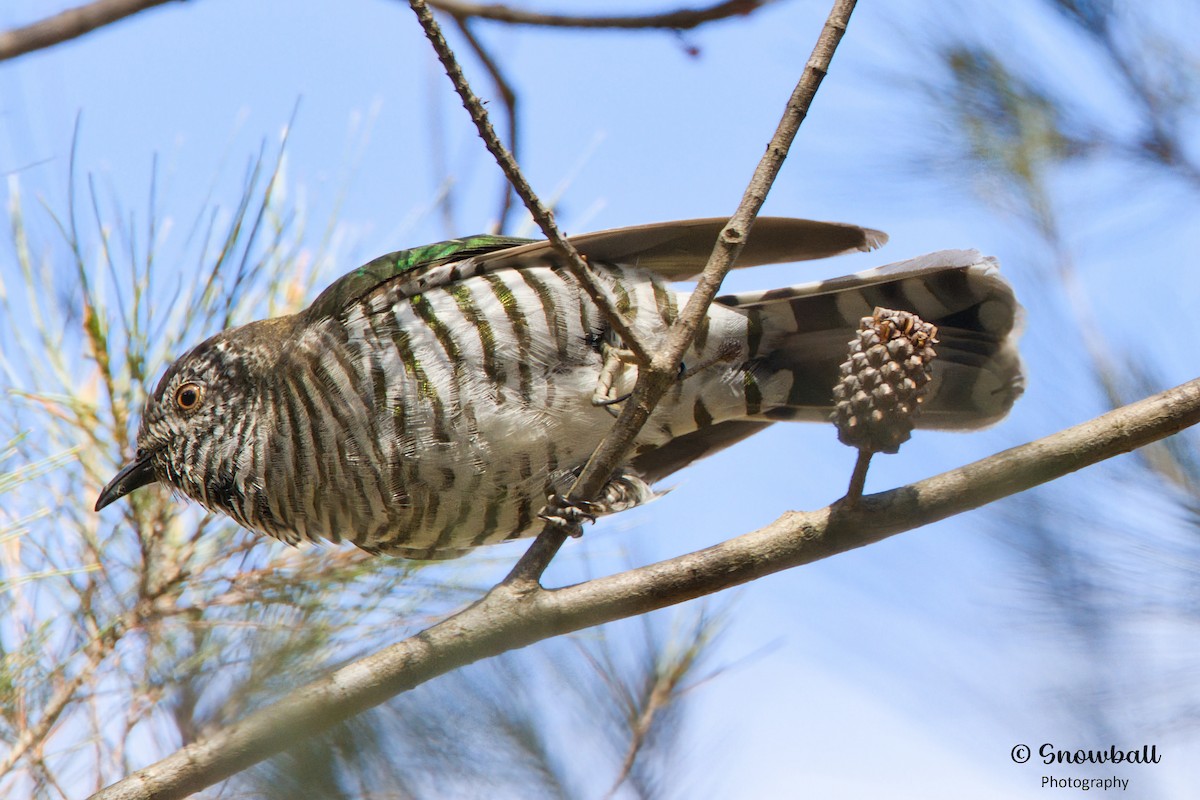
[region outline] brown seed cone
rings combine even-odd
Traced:
[[[910,437],[923,395],[923,391],[931,377],[931,364],[936,355],[932,345],[936,343],[937,328],[909,312],[876,308],[872,317],[862,317],[857,335],[849,344],[849,356],[840,366],[840,379],[834,390],[835,409],[831,416],[843,443],[870,452],[896,453],[900,445]]]

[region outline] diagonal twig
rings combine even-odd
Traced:
[[[409,0],[410,5],[444,67],[486,146],[545,235],[565,261],[567,266],[593,302],[598,306],[613,329],[642,364],[649,363],[649,356],[645,347],[601,284],[597,281],[576,249],[563,235],[556,225],[552,212],[543,205],[522,173],[512,155],[496,134],[482,103],[471,89],[455,56],[445,39],[425,0]]]
[[[586,501],[600,492],[614,470],[621,462],[660,399],[677,378],[679,366],[721,284],[747,240],[756,217],[820,86],[855,5],[855,0],[835,0],[818,40],[785,109],[777,128],[746,189],[740,204],[722,232],[689,300],[670,330],[665,345],[639,373],[638,381],[618,420],[592,456],[567,496],[567,501]],[[559,527],[548,525],[507,577],[506,582],[536,583],[567,536]]]

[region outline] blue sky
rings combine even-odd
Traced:
[[[496,211],[501,181],[404,2],[199,1],[160,8],[83,39],[0,66],[0,171],[16,173],[26,195],[64,206],[72,131],[80,118],[78,169],[144,219],[152,159],[157,155],[161,181],[157,204],[176,220],[164,252],[180,247],[187,221],[211,197],[233,199],[246,163],[264,139],[273,146],[297,108],[288,146],[286,192],[305,210],[315,248],[332,214],[346,254],[345,270],[382,252],[488,228]],[[690,741],[694,783],[721,796],[1039,797],[1040,768],[1010,763],[1012,745],[1060,740],[1083,747],[1109,744],[1082,740],[1053,694],[1079,665],[1040,625],[1003,537],[1013,519],[974,513],[739,589],[721,659],[736,665],[699,693]],[[559,222],[568,232],[732,212],[803,66],[827,9],[823,3],[787,2],[685,35],[587,33],[478,26],[521,96],[523,166],[537,191],[560,202]],[[922,65],[900,36],[916,3],[862,4],[764,212],[861,223],[890,232],[884,251],[817,265],[771,267],[732,276],[730,289],[766,288],[859,269],[943,248],[975,247],[1000,257],[1028,308],[1029,388],[1012,419],[978,435],[920,435],[897,456],[877,459],[867,488],[881,489],[941,471],[1090,416],[1101,410],[1096,400],[1063,403],[1049,375],[1071,358],[1053,353],[1054,333],[1040,315],[1052,312],[1023,263],[1037,254],[1016,228],[922,174],[910,161],[924,111],[894,82]],[[584,544],[570,543],[550,577],[570,578],[575,548],[601,565],[664,558],[770,522],[786,509],[821,507],[843,493],[855,454],[836,443],[832,427],[780,426],[683,474],[668,498],[591,528]],[[1139,239],[1093,253],[1094,303],[1115,314],[1130,298],[1118,291],[1129,256],[1170,252],[1170,239],[1149,245]],[[1137,230],[1165,210],[1152,204],[1123,209],[1096,199],[1096,208],[1078,210],[1080,242],[1115,225]],[[1165,790],[1195,782],[1196,770],[1178,764],[1150,773],[1121,773]],[[6,27],[46,14],[52,4],[25,1],[0,10]],[[1105,86],[1078,63],[1071,66],[1084,98],[1103,102]],[[433,200],[449,178],[455,197],[454,229],[446,228]],[[1149,265],[1134,294],[1169,291],[1171,275]],[[477,92],[493,95],[481,69],[466,59]],[[336,277],[319,275],[310,293]],[[492,554],[517,558],[519,546]]]

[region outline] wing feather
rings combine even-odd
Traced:
[[[375,259],[332,283],[304,313],[308,321],[336,315],[382,284],[401,279],[407,284],[400,293],[409,295],[489,272],[545,263],[557,259],[550,242],[494,236],[473,236],[391,253]],[[573,236],[569,239],[586,258],[599,262],[636,265],[672,281],[693,280],[701,272],[727,219],[708,218],[634,226]],[[735,266],[742,267],[824,258],[848,252],[872,250],[886,242],[888,236],[880,231],[847,224],[769,217],[756,220],[752,233]]]
[[[702,271],[727,220],[721,217],[650,224],[609,230],[568,237],[583,256],[599,261],[636,265],[673,281],[694,279]],[[739,268],[823,258],[850,252],[872,250],[887,242],[884,232],[847,224],[787,218],[763,217],[755,222],[748,241],[735,266]],[[489,268],[518,267],[523,263],[545,259],[553,254],[553,246],[547,241],[539,241],[483,255],[480,260]]]

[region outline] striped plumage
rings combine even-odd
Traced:
[[[384,256],[340,279],[300,314],[253,323],[217,334],[171,365],[148,401],[138,436],[138,457],[102,492],[97,508],[146,483],[161,481],[249,528],[289,541],[344,538],[366,549],[414,558],[448,558],[476,546],[534,533],[548,496],[564,492],[613,421],[613,405],[631,389],[637,374],[597,309],[546,243],[476,236]],[[920,426],[971,429],[1001,418],[1021,391],[1020,367],[1013,341],[1017,305],[993,262],[972,251],[947,251],[833,281],[718,299],[687,355],[684,372],[639,436],[633,454],[599,503],[600,512],[620,511],[653,495],[648,484],[779,419],[824,420],[828,414],[838,364],[858,320],[878,305],[909,310],[940,326],[941,346]],[[701,268],[723,221],[699,220],[602,232],[573,239],[625,317],[651,349],[660,344],[687,296],[668,282],[690,278]],[[739,266],[821,257],[875,246],[887,237],[858,227],[782,219],[759,219]]]

